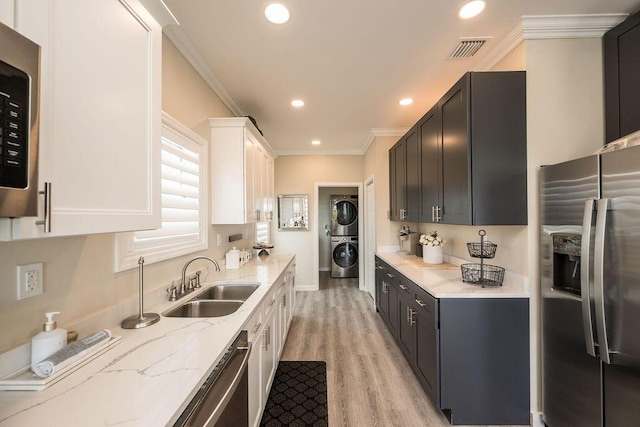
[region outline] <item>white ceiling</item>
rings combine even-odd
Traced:
[[[412,126],[464,72],[471,70],[499,44],[521,20],[522,15],[546,15],[620,13],[632,13],[640,10],[640,0],[488,0],[484,13],[469,22],[456,19],[456,11],[464,0],[280,0],[290,9],[291,19],[283,25],[272,24],[264,18],[263,8],[271,1],[233,0],[164,0],[182,26],[178,33],[185,36],[204,62],[199,71],[209,73],[209,81],[218,81],[227,93],[222,97],[237,115],[250,115],[255,118],[267,141],[278,154],[362,154],[374,129],[402,129]],[[462,37],[493,37],[473,58],[453,60],[447,58]],[[301,110],[292,107],[289,102],[298,97],[307,103]],[[412,106],[402,107],[397,102],[406,96],[416,99]],[[312,139],[321,139],[321,146],[311,146]]]

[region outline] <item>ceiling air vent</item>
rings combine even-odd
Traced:
[[[487,39],[462,39],[452,52],[449,57],[451,59],[457,59],[468,58],[473,57],[482,46],[486,43]]]

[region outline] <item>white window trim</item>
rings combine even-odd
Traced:
[[[198,151],[200,158],[200,197],[199,202],[201,215],[200,238],[197,242],[180,243],[159,248],[134,249],[133,244],[134,232],[117,233],[115,239],[115,271],[120,272],[138,267],[138,259],[143,255],[146,265],[174,258],[191,253],[207,249],[208,245],[208,159],[208,141],[167,114],[162,111],[162,136],[183,144],[193,146],[194,151]],[[162,181],[159,177],[158,182]]]

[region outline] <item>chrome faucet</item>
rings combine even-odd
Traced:
[[[178,294],[182,296],[194,289],[190,285],[187,289],[186,282],[186,271],[188,267],[192,262],[200,259],[207,260],[213,263],[216,267],[216,271],[220,271],[220,267],[218,263],[213,259],[209,257],[203,256],[197,256],[192,259],[185,264],[182,271],[182,275],[180,288]],[[196,288],[200,287],[199,279],[198,281],[197,279],[195,287]]]

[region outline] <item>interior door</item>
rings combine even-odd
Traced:
[[[365,200],[366,208],[366,213],[364,217],[365,233],[365,252],[364,256],[365,260],[365,288],[374,299],[375,287],[375,184],[373,180],[366,184]]]

